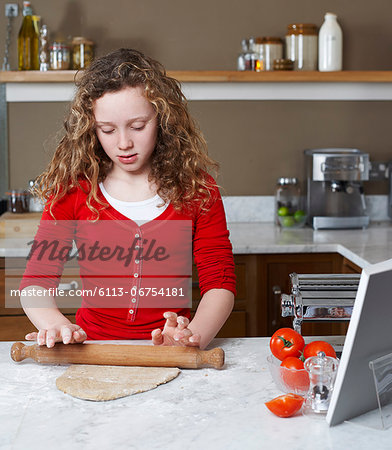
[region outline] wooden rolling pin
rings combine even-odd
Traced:
[[[14,361],[19,362],[27,358],[31,358],[39,363],[68,364],[84,364],[124,366],[169,367],[192,369],[207,367],[221,369],[224,363],[224,352],[222,348],[215,348],[206,352],[194,347],[140,345],[102,344],[67,344],[57,343],[51,349],[45,346],[33,345],[27,346],[21,342],[17,342],[12,345],[11,352],[11,357]]]

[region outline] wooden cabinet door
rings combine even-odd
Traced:
[[[234,255],[237,296],[236,294],[233,310],[226,322],[216,337],[238,337],[257,336],[258,320],[258,310],[259,305],[258,298],[260,294],[258,283],[258,263],[259,265],[258,255]],[[192,316],[195,312],[200,300],[200,294],[196,267],[194,265],[193,270],[193,288],[192,297],[193,299]]]
[[[29,332],[36,330],[20,306],[19,297],[13,300],[9,298],[10,294],[10,288],[18,289],[20,280],[23,273],[26,262],[25,258],[8,258],[6,267],[5,262],[5,258],[0,258],[0,341],[24,340],[25,335]],[[59,308],[63,313],[71,322],[75,322],[75,318],[76,308]],[[61,281],[63,283],[68,283],[70,278],[74,281],[75,277],[69,277],[65,271]],[[9,307],[10,302],[15,303],[13,307]],[[16,285],[12,281],[15,280]]]
[[[289,274],[295,272],[299,274],[325,273],[324,274],[342,273],[342,258],[339,254],[326,253],[324,254],[301,254],[263,255],[263,265],[265,266],[266,288],[266,312],[268,320],[266,329],[262,330],[270,337],[276,330],[282,327],[293,327],[293,317],[282,317],[280,309],[280,293],[290,294]],[[302,335],[326,335],[345,334],[348,326],[348,322],[307,322],[302,324]]]

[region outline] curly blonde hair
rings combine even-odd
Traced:
[[[108,92],[115,92],[127,87],[143,86],[145,97],[153,106],[157,115],[158,123],[157,143],[152,156],[149,180],[155,182],[159,196],[166,202],[170,202],[176,210],[186,210],[195,199],[202,210],[206,210],[209,197],[209,191],[213,185],[207,171],[212,167],[217,174],[218,164],[208,156],[206,143],[198,127],[188,112],[186,100],[182,92],[178,81],[168,76],[163,66],[158,62],[136,50],[123,48],[96,59],[80,76],[76,82],[77,91],[64,124],[65,131],[47,168],[38,178],[33,192],[43,200],[50,200],[50,213],[54,203],[63,197],[71,189],[77,187],[83,189],[80,183],[81,178],[86,180],[90,187],[87,196],[87,207],[99,218],[99,210],[93,206],[93,200],[104,208],[109,206],[98,199],[98,182],[103,181],[112,166],[112,162],[104,151],[96,135],[93,108],[94,102]]]

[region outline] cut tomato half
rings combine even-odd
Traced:
[[[274,414],[280,417],[286,418],[292,416],[298,412],[301,408],[304,401],[304,397],[291,393],[279,396],[270,401],[265,403],[266,407]]]

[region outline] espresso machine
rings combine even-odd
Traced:
[[[305,150],[305,157],[307,184],[307,202],[308,222],[314,229],[353,228],[366,228],[369,224],[369,217],[366,213],[366,207],[363,186],[363,182],[369,179],[369,155],[357,149],[343,148],[324,148],[318,149]]]

